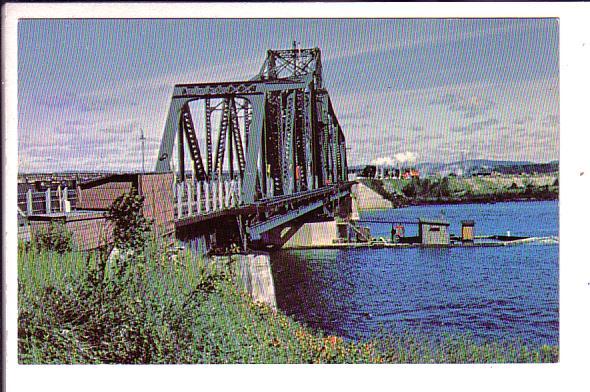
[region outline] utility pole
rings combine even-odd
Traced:
[[[145,173],[145,141],[146,139],[144,135],[143,129],[140,126],[141,135],[140,139],[141,143],[142,163],[142,173]]]

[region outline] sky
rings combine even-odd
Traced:
[[[248,79],[257,73],[265,58],[266,50],[290,48],[294,39],[303,47],[319,47],[322,52],[324,81],[347,140],[349,165],[365,164],[403,154],[415,156],[418,162],[451,162],[460,159],[492,159],[544,162],[559,159],[559,23],[556,19],[126,19],[37,19],[18,21],[18,136],[19,172],[78,170],[103,170],[128,171],[141,169],[141,129],[146,135],[145,154],[146,168],[154,167],[174,84]]]

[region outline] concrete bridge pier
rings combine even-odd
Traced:
[[[255,253],[257,254],[236,255],[231,257],[235,259],[234,272],[237,279],[243,290],[250,295],[253,301],[263,303],[275,310],[277,309],[275,290],[270,261],[270,256],[266,253]]]
[[[261,252],[246,254],[238,254],[222,256],[211,256],[208,261],[229,268],[237,286],[251,297],[254,302],[266,304],[276,311],[277,307],[274,283],[273,279],[269,254]]]

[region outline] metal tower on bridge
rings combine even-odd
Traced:
[[[177,147],[179,181],[184,181],[186,176],[185,147],[189,150],[194,180],[207,182],[224,178],[240,181],[241,203],[248,204],[263,199],[310,191],[347,180],[347,171],[345,139],[327,91],[323,86],[320,48],[304,49],[295,47],[287,50],[268,50],[266,58],[258,74],[248,81],[189,84],[180,84],[175,86],[156,165],[156,172],[167,172],[171,170],[171,162],[175,143]]]

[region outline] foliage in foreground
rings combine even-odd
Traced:
[[[152,243],[138,262],[125,263],[126,269],[121,269],[99,252],[86,255],[69,252],[62,255],[23,247],[19,248],[19,330],[18,334],[19,362],[40,364],[53,363],[442,363],[553,362],[558,361],[558,348],[545,346],[538,350],[531,350],[519,344],[488,343],[480,345],[465,337],[451,337],[435,342],[410,334],[390,336],[363,343],[348,342],[339,337],[322,335],[265,306],[253,303],[248,296],[238,291],[227,266],[206,265],[186,251],[171,259]]]
[[[41,228],[33,240],[36,246],[40,249],[51,251],[55,251],[61,254],[72,250],[72,233],[66,227],[65,223],[61,222],[52,222],[45,228]]]
[[[108,211],[107,218],[113,225],[113,245],[124,253],[130,250],[136,252],[140,252],[144,248],[150,228],[150,222],[144,216],[141,211],[144,203],[144,197],[138,194],[136,190],[132,188],[131,192],[123,194],[114,200]]]

